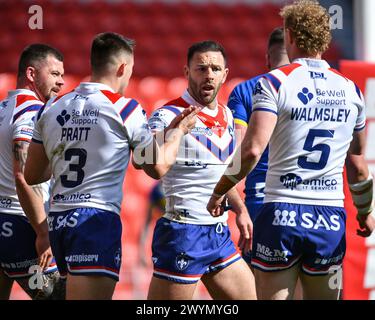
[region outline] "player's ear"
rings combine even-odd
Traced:
[[[186,64],[184,67],[184,74],[186,79],[190,78],[189,77],[189,68]]]
[[[31,66],[28,66],[26,69],[25,75],[28,80],[29,81],[33,83],[35,82],[36,72],[35,68]]]
[[[126,66],[126,63],[121,63],[118,67],[116,75],[118,76],[116,77],[122,77],[124,75]]]
[[[265,56],[266,64],[267,69],[270,70],[271,68],[271,58],[269,52],[267,52]]]
[[[285,31],[285,39],[286,43],[291,45],[294,42],[293,35],[292,31],[288,28],[286,28]]]
[[[229,71],[228,67],[227,69],[226,67],[224,70],[223,80],[222,78],[222,83],[223,85],[226,80],[229,72]]]

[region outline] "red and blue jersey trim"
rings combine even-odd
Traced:
[[[120,112],[120,115],[124,123],[126,120],[133,112],[139,104],[135,99],[131,99],[123,108]]]
[[[13,123],[21,116],[26,113],[34,111],[38,113],[42,106],[42,104],[34,104],[36,105],[31,105],[25,108],[19,112],[14,115],[13,118]]]

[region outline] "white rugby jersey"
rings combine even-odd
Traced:
[[[264,76],[257,84],[253,98],[253,111],[268,111],[277,114],[278,118],[276,126],[270,140],[269,163],[269,168],[267,172],[265,194],[265,202],[284,202],[333,206],[343,206],[343,168],[346,156],[353,134],[353,130],[362,130],[365,126],[365,114],[363,97],[357,86],[351,81],[329,66],[324,60],[306,59],[296,59],[292,64],[272,71]]]
[[[93,207],[111,211],[119,214],[121,206],[123,192],[122,188],[125,171],[128,165],[132,149],[138,147],[143,148],[152,142],[153,136],[146,121],[145,112],[136,100],[126,98],[119,94],[113,92],[111,88],[103,84],[86,82],[79,85],[74,91],[50,101],[39,113],[32,141],[43,143],[47,155],[49,159],[55,181],[52,188],[52,196],[51,211],[61,211],[84,207]]]
[[[4,213],[25,216],[25,215],[18,199],[13,172],[13,141],[26,141],[30,143],[34,128],[34,118],[44,103],[39,100],[33,91],[25,89],[18,89],[8,92],[7,98],[0,103],[0,164],[0,213]],[[42,184],[43,192],[43,199],[46,206],[49,199],[49,183]]]
[[[235,146],[234,133],[234,125],[232,113],[228,107],[218,104],[216,110],[211,110],[206,107],[198,114],[196,125],[191,132],[183,137],[180,145],[175,164],[161,180],[166,198],[166,212],[164,217],[178,222],[207,225],[227,221],[228,214],[215,218],[210,215],[206,207],[214,188],[230,162],[232,158]],[[168,103],[161,108],[153,112],[149,120],[150,127],[154,132],[162,130],[169,125],[174,118],[190,105],[200,106],[189,94],[186,90],[182,97]]]

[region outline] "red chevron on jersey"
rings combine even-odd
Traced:
[[[330,71],[342,77],[347,81],[348,81],[348,78],[347,78],[341,73],[337,70],[333,68],[329,68]]]
[[[277,69],[281,71],[287,76],[297,68],[302,66],[300,65],[302,64],[296,63],[292,63],[290,64],[279,68]]]
[[[121,94],[115,93],[108,90],[100,90],[114,105],[122,96]]]
[[[198,117],[205,125],[206,126],[212,130],[212,132],[219,136],[221,138],[225,131],[227,127],[227,116],[224,110],[224,106],[218,105],[218,112],[216,116],[214,117],[208,115],[201,112],[197,115]]]
[[[201,120],[203,124],[212,130],[212,132],[219,136],[221,138],[227,127],[227,121],[228,123],[227,116],[225,110],[223,106],[219,104],[218,107],[218,114],[214,117],[208,115],[202,112],[197,113],[197,117]],[[180,97],[165,104],[164,106],[174,106],[186,108],[190,106],[182,97]]]
[[[41,101],[34,96],[30,95],[19,94],[21,95],[17,95],[16,99],[16,103],[15,108],[16,108],[23,104],[24,102],[29,101],[36,101],[40,102]]]
[[[181,97],[179,98],[178,98],[174,100],[170,101],[163,106],[175,106],[179,107],[188,108],[190,105]]]

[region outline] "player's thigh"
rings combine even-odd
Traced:
[[[258,299],[263,300],[289,300],[293,299],[296,285],[299,273],[300,265],[299,263],[290,268],[278,271],[274,271],[266,272],[255,268],[255,280],[257,292]]]
[[[150,285],[147,299],[150,300],[192,300],[198,282],[190,284],[183,283],[179,283],[155,277],[152,278]]]
[[[96,276],[92,275],[88,276],[80,275],[74,275],[68,274],[67,278],[66,289],[66,300],[108,300],[112,299],[116,284],[115,280],[109,277],[103,276]]]
[[[304,273],[301,273],[300,277],[302,285],[303,291],[303,300],[339,300],[342,283],[342,274],[341,270],[334,274],[328,274],[319,276],[317,275],[312,276]]]
[[[252,272],[246,262],[242,259],[241,259],[218,271],[205,274],[201,279],[213,299],[239,300],[256,299],[255,280]]]
[[[7,300],[9,299],[13,283],[13,280],[11,279],[3,273],[3,272],[0,268],[0,300]]]

